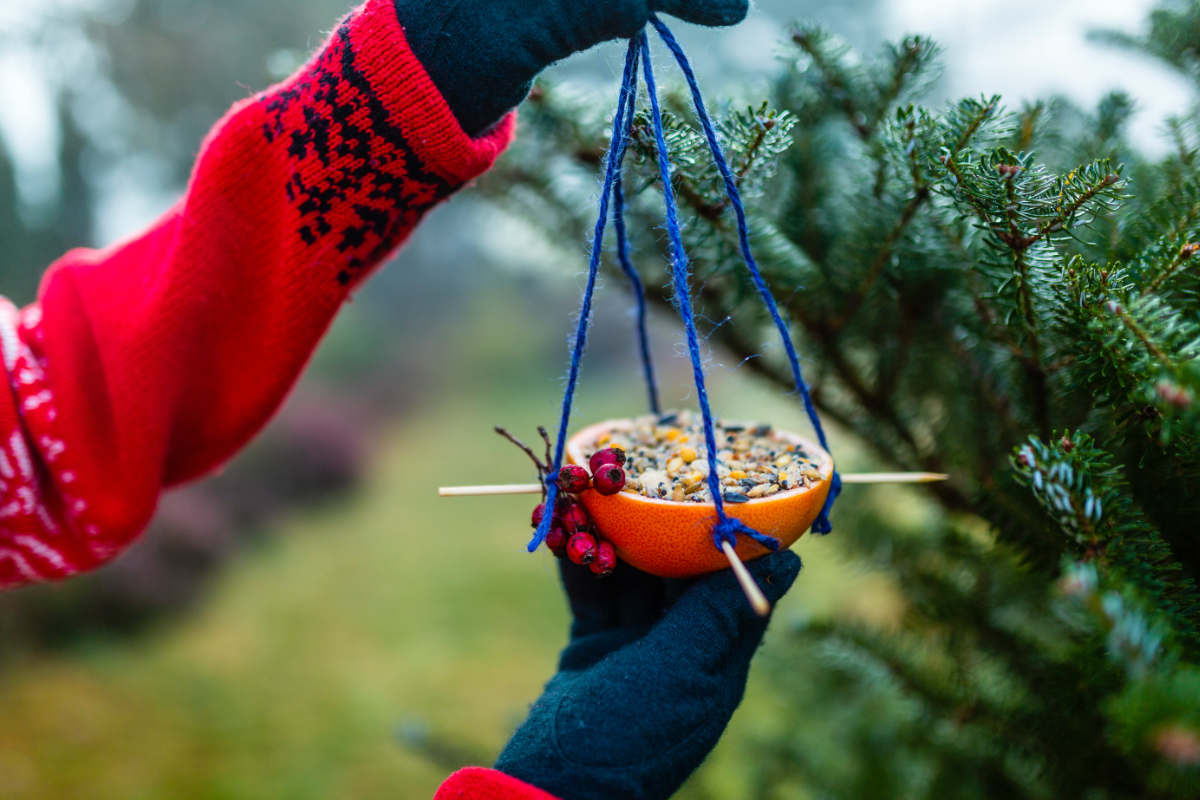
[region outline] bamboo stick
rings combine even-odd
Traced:
[[[456,487],[445,487],[439,488],[439,496],[447,497],[464,496],[520,495],[531,494],[541,494],[542,488],[540,483],[532,484],[492,485]]]
[[[950,476],[946,474],[921,472],[903,472],[899,473],[857,473],[845,474],[841,476],[843,484],[878,484],[901,483],[928,483],[948,480]]]
[[[762,617],[768,616],[771,610],[771,605],[736,552],[733,546],[727,542],[722,542],[722,548],[741,587],[756,614]]]

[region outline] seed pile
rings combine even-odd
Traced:
[[[677,502],[712,502],[707,479],[710,466],[700,415],[684,410],[663,415],[635,418],[632,430],[605,434],[585,452],[586,457],[603,448],[620,448],[626,452],[624,491]],[[819,457],[806,452],[802,446],[781,440],[770,425],[746,425],[716,422],[714,426],[718,448],[715,461],[724,501],[735,504],[789,490],[811,487],[820,480]]]

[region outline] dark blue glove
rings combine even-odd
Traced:
[[[570,643],[561,656],[559,671],[503,751],[494,768],[566,800],[664,800],[673,794],[714,748],[743,696],[750,662],[766,630],[767,620],[755,615],[731,572],[727,570],[691,582],[663,581],[621,562],[611,577],[598,580],[588,569],[563,560],[562,575],[574,616]],[[747,565],[772,604],[787,592],[801,569],[800,559],[788,550],[757,559]]]
[[[535,76],[554,62],[608,40],[632,37],[646,25],[651,12],[663,12],[706,27],[738,24],[748,13],[748,0],[395,0],[398,17],[412,48],[468,135],[478,136],[524,99]]]

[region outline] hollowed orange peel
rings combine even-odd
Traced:
[[[613,544],[622,559],[642,570],[661,577],[680,578],[693,577],[729,567],[728,558],[715,546],[712,533],[718,518],[714,503],[682,503],[623,492],[606,497],[589,488],[579,496],[602,536]],[[794,434],[776,430],[775,435],[784,441],[801,445],[810,458],[819,458],[820,480],[811,487],[784,491],[738,504],[724,503],[726,513],[762,533],[778,538],[784,547],[790,546],[810,528],[822,509],[830,490],[833,467],[832,457],[817,445]],[[567,462],[586,467],[585,450],[596,449],[596,443],[604,434],[633,427],[630,420],[614,420],[600,423],[581,430],[568,440],[566,452]],[[746,537],[739,537],[737,554],[744,561],[765,555],[769,550]]]

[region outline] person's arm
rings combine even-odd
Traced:
[[[0,301],[0,356],[9,391],[0,391],[0,588],[62,578],[97,567],[121,552],[148,523],[162,488],[205,474],[232,456],[263,425],[285,397],[348,293],[404,240],[427,210],[489,167],[513,134],[511,116],[478,140],[467,136],[408,44],[391,0],[369,0],[339,24],[324,48],[291,80],[239,104],[214,128],[202,148],[185,197],[142,236],[106,250],[70,252],[45,275],[37,303],[22,310]]]
[[[10,391],[0,390],[0,589],[67,577],[103,565],[129,545],[150,519],[163,488],[204,475],[228,459],[258,431],[282,402],[347,294],[400,245],[428,209],[489,167],[513,135],[514,117],[504,116],[539,69],[582,48],[637,30],[656,9],[706,24],[730,24],[744,17],[748,0],[369,0],[340,23],[323,49],[292,79],[234,107],[203,144],[186,196],[148,231],[131,241],[102,251],[74,250],[58,262],[43,280],[38,302],[20,311],[0,298],[0,369]]]
[[[560,800],[560,799],[525,782],[495,770],[478,767],[466,767],[452,774],[439,788],[433,800]]]
[[[611,576],[599,580],[589,569],[562,559],[560,563],[563,585],[574,616],[569,643],[560,658],[559,670],[499,756],[494,770],[470,767],[449,776],[433,800],[668,800],[715,747],[743,696],[751,662],[769,622],[754,614],[732,573],[726,570],[693,581],[663,580],[620,562]],[[801,561],[793,552],[784,550],[746,564],[773,605],[787,593],[800,572]]]
[[[766,631],[768,620],[758,616],[746,600],[729,569],[690,582],[659,579],[621,562],[610,577],[598,580],[589,569],[561,560],[562,579],[574,616],[569,646],[562,653],[559,670],[497,759],[495,771],[566,800],[668,800],[713,750],[743,697],[751,661]],[[800,558],[786,550],[749,561],[747,566],[773,606],[793,585],[801,567]],[[517,795],[512,800],[530,800],[541,795]]]

